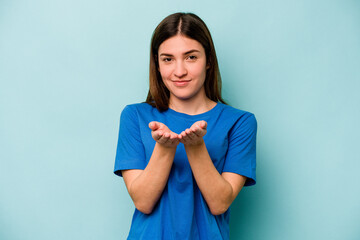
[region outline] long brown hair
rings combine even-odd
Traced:
[[[169,102],[170,93],[163,82],[159,71],[158,56],[158,50],[161,44],[166,40],[178,34],[188,37],[197,41],[202,44],[203,48],[205,49],[206,59],[208,68],[206,74],[206,78],[204,84],[206,96],[213,101],[225,103],[221,96],[221,78],[214,46],[211,35],[205,23],[196,15],[192,13],[174,13],[163,19],[154,31],[151,42],[150,57],[149,86],[149,90],[146,102],[147,103],[155,107],[160,111],[168,110]]]

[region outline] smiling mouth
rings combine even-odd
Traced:
[[[189,82],[192,80],[172,80],[172,82],[182,83],[183,82]]]
[[[171,80],[174,85],[178,87],[185,87],[189,85],[189,82],[192,80]]]

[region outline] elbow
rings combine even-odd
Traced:
[[[212,215],[220,215],[226,212],[230,206],[233,200],[233,194],[231,186],[226,193],[225,191],[222,195],[221,193],[219,198],[213,198],[212,201],[208,201],[207,204],[208,202],[209,209]]]
[[[151,201],[151,198],[142,196],[136,196],[135,194],[131,194],[131,192],[130,191],[130,195],[136,209],[141,212],[145,214],[151,214],[156,203],[156,202]]]
[[[152,209],[138,208],[136,209],[144,214],[148,215],[152,213]]]
[[[151,214],[153,210],[153,206],[149,204],[143,203],[137,203],[139,202],[135,203],[135,206],[137,210],[143,213],[149,215],[147,214]]]
[[[218,198],[218,199],[211,201],[208,202],[209,209],[212,215],[220,215],[226,212],[230,206],[232,202],[232,199],[230,194],[226,197]]]
[[[218,204],[217,206],[209,207],[210,211],[212,215],[220,215],[224,213],[228,210],[229,206],[230,205],[224,204]]]

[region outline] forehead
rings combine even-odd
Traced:
[[[204,53],[204,49],[202,45],[197,41],[188,37],[180,35],[176,35],[176,36],[170,38],[164,41],[159,47],[158,54],[167,53],[172,54],[176,54],[188,52],[190,50],[197,50]]]

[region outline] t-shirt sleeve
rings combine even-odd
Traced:
[[[133,106],[126,106],[121,114],[118,141],[116,155],[115,160],[114,173],[119,176],[122,176],[121,170],[134,169],[144,169],[146,166],[145,153],[144,146],[141,139],[140,129],[138,116],[136,108]]]
[[[229,143],[228,150],[225,161],[223,172],[231,172],[239,174],[247,177],[247,181],[245,182],[245,186],[250,186],[256,184],[256,145],[257,123],[256,119],[254,115],[250,113],[247,113],[240,117],[229,133]]]

